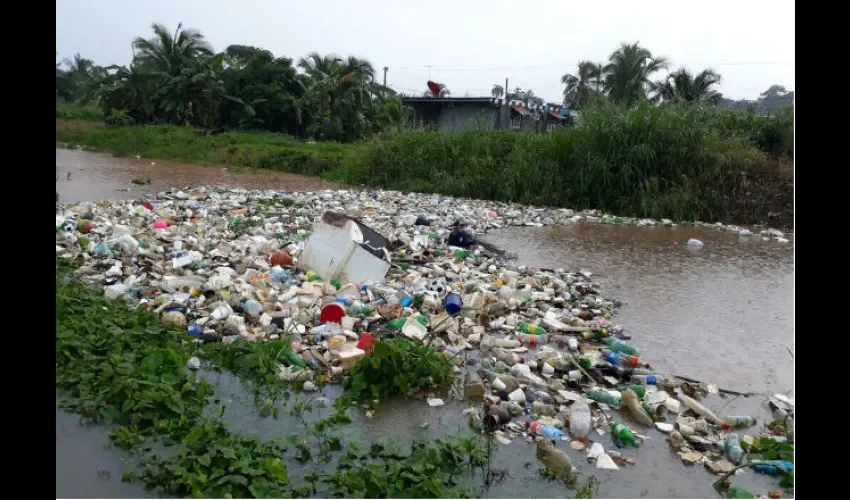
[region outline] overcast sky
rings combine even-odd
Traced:
[[[136,36],[150,37],[152,22],[162,23],[172,30],[179,24],[200,30],[218,52],[233,44],[251,45],[270,50],[276,55],[297,59],[312,51],[358,56],[370,60],[380,76],[381,68],[388,65],[387,84],[406,93],[423,91],[429,78],[447,85],[454,96],[487,95],[494,82],[531,90],[550,101],[561,101],[560,75],[574,72],[578,60],[604,61],[621,42],[638,42],[655,54],[671,58],[674,70],[683,65],[697,72],[711,66],[724,77],[720,89],[726,97],[753,99],[774,83],[794,89],[795,6],[792,0],[750,0],[698,2],[657,0],[653,2],[538,0],[518,1],[484,0],[307,0],[56,0],[56,49],[58,60],[79,53],[100,65],[129,64],[132,54],[130,41]]]

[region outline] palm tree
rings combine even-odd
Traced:
[[[298,63],[298,67],[304,69],[306,74],[307,74],[314,78],[317,74],[332,75],[342,62],[342,59],[334,55],[322,56],[316,52],[312,52],[304,58],[301,58]]]
[[[580,108],[588,102],[593,94],[597,94],[601,92],[602,65],[587,61],[579,61],[577,65],[578,72],[578,76],[567,74],[563,75],[560,82],[565,85],[564,92],[564,104],[572,106],[576,108]]]
[[[504,89],[501,85],[497,84],[494,84],[491,90],[491,96],[495,98],[499,98],[503,96],[504,94]]]
[[[133,42],[133,46],[140,52],[135,55],[140,62],[158,71],[164,72],[174,76],[179,75],[183,66],[186,61],[213,55],[212,48],[199,31],[192,29],[182,29],[182,23],[179,23],[173,37],[163,25],[155,23],[152,27],[155,36],[150,39],[136,37]]]
[[[81,57],[82,56],[78,53],[74,55],[73,60],[65,58],[62,63],[68,66],[68,72],[72,77],[87,78],[91,75],[95,67],[93,61],[89,59]]]
[[[624,106],[630,107],[646,96],[647,89],[651,84],[651,75],[667,66],[667,60],[663,57],[654,57],[649,50],[639,46],[639,41],[631,45],[624,43],[614,52],[610,55],[608,64],[603,68],[604,78],[604,89],[613,103]]]
[[[435,96],[433,92],[429,88],[423,92],[423,97],[445,97],[451,94],[450,90],[446,86],[446,85],[442,83],[438,83],[439,89],[440,89],[439,94]]]
[[[666,79],[656,82],[651,86],[651,90],[655,93],[651,100],[653,102],[705,102],[713,104],[717,104],[722,97],[720,93],[711,88],[721,82],[721,76],[711,69],[704,70],[695,76],[685,68],[681,68],[677,71],[669,74]]]

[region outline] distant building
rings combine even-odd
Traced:
[[[417,125],[434,126],[439,130],[446,132],[478,127],[486,129],[509,129],[521,131],[544,132],[553,130],[570,122],[571,113],[568,108],[554,104],[536,105],[523,100],[486,97],[402,97],[402,104],[413,109],[413,120]]]

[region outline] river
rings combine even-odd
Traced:
[[[485,240],[517,256],[516,264],[550,268],[588,269],[601,286],[603,296],[619,299],[624,303],[615,320],[633,334],[633,340],[658,372],[674,374],[716,384],[719,388],[759,394],[750,398],[707,398],[705,404],[723,414],[750,414],[762,422],[768,413],[762,397],[779,391],[794,397],[794,241],[784,244],[755,237],[741,238],[735,233],[692,227],[571,226],[540,228],[506,228],[486,235]],[[63,202],[133,197],[169,188],[205,184],[292,190],[330,188],[334,185],[310,177],[266,171],[241,172],[172,162],[114,158],[103,154],[57,149],[57,190]],[[570,449],[570,456],[583,473],[599,478],[598,497],[683,498],[718,497],[710,485],[714,478],[701,466],[686,466],[668,447],[661,434],[652,431],[650,440],[636,450],[622,451],[637,463],[616,471],[597,470]],[[144,493],[138,485],[119,482],[129,456],[104,448],[108,441],[105,428],[80,426],[74,417],[57,410],[57,497],[138,497]],[[448,435],[466,427],[465,402],[451,402],[439,409],[398,400],[383,402],[371,419],[356,418],[352,426],[358,438],[369,440],[384,436],[406,441],[412,436],[433,437]],[[481,494],[490,497],[563,497],[568,494],[561,485],[539,478],[533,444],[518,438],[494,453],[492,467],[508,470],[508,477]],[[282,434],[286,422],[258,418],[251,397],[228,375],[213,375],[213,380],[232,401],[226,417],[240,431],[269,436]],[[760,493],[774,488],[777,480],[750,473],[735,477],[735,484]],[[702,249],[687,249],[681,242],[695,237],[706,243]],[[130,183],[133,178],[151,178],[151,185],[140,186]],[[290,475],[298,477],[300,464],[291,463]],[[335,388],[328,388],[325,395],[332,398]],[[612,445],[602,437],[606,449]]]

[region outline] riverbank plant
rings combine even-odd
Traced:
[[[221,419],[227,405],[215,397],[215,388],[204,379],[204,370],[192,372],[185,365],[193,354],[202,357],[210,367],[234,374],[268,393],[291,390],[278,384],[276,360],[287,342],[196,345],[181,328],[163,326],[155,314],[120,301],[105,300],[101,290],[82,283],[73,274],[79,262],[56,259],[56,388],[60,408],[79,414],[86,422],[115,424],[110,440],[117,446],[140,454],[139,470],[124,475],[124,481],[139,481],[165,495],[222,498],[355,497],[478,497],[474,471],[484,466],[487,453],[486,439],[479,435],[415,441],[406,451],[384,440],[368,445],[364,452],[353,442],[345,446],[333,430],[351,421],[344,398],[338,398],[332,415],[297,430],[298,439],[265,440],[233,432]],[[317,411],[316,405],[295,393],[289,412],[296,416]],[[287,460],[306,462],[314,471],[293,477],[286,465]],[[162,452],[150,451],[156,442],[171,447]],[[405,350],[391,349],[403,360]]]

